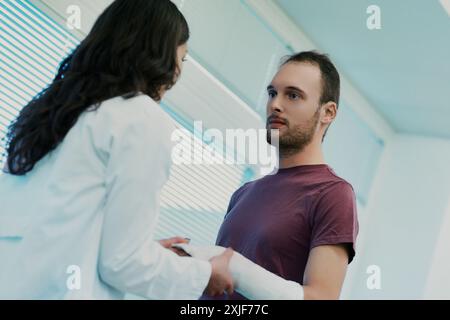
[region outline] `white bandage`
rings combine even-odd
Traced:
[[[247,298],[253,300],[304,300],[304,293],[301,285],[293,281],[286,280],[254,263],[237,252],[234,252],[229,265],[230,271],[235,282],[235,290]],[[187,244],[177,244],[173,246],[183,250],[191,256],[198,259],[205,260],[209,260],[213,257],[222,254],[226,249],[219,246],[195,246]]]

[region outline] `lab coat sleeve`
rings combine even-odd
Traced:
[[[119,290],[152,299],[197,299],[203,292],[208,283],[211,273],[211,266],[209,262],[187,257],[180,257],[171,251],[164,248],[154,239],[154,230],[158,219],[160,191],[168,177],[170,165],[170,134],[174,127],[167,116],[162,118],[162,109],[155,113],[146,107],[126,108],[126,114],[109,119],[111,136],[109,140],[109,157],[106,169],[106,185],[107,195],[104,208],[105,213],[100,247],[99,274],[103,281]]]

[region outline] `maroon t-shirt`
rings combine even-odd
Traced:
[[[232,195],[228,209],[218,235],[216,244],[222,246],[231,248],[268,270],[286,279],[303,284],[303,277],[310,250],[319,245],[344,244],[348,247],[349,264],[355,255],[354,245],[358,231],[358,225],[355,195],[352,187],[348,182],[337,176],[329,166],[324,165],[309,165],[280,169],[277,174],[267,176],[245,184]],[[236,293],[229,297],[224,296],[219,299],[243,299],[241,295]],[[211,299],[203,295],[202,299]]]

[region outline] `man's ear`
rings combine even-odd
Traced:
[[[335,102],[331,102],[331,101],[323,105],[322,109],[321,120],[320,120],[322,124],[327,126],[331,124],[336,117],[337,113],[337,106]]]

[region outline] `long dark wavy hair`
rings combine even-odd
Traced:
[[[161,100],[160,89],[167,90],[174,85],[179,73],[177,61],[177,48],[189,40],[189,30],[187,22],[176,6],[169,0],[116,0],[100,15],[89,34],[71,54],[61,62],[58,72],[51,84],[36,96],[22,109],[17,118],[9,127],[6,138],[7,164],[8,174],[23,175],[32,170],[37,162],[58,146],[83,112],[97,109],[103,101],[119,96],[130,98],[142,92],[156,101]]]

